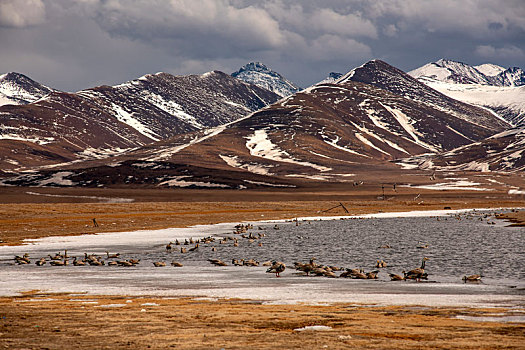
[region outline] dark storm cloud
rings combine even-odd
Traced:
[[[363,0],[280,0],[266,1],[244,0],[28,0],[3,0],[0,4],[0,72],[21,71],[50,86],[68,90],[75,90],[103,83],[112,84],[137,77],[143,74],[164,71],[176,74],[200,73],[215,69],[231,72],[249,60],[260,60],[302,86],[307,86],[323,78],[331,71],[346,71],[372,58],[380,58],[406,71],[442,57],[459,60],[472,64],[490,62],[506,66],[524,66],[525,8],[521,1],[475,0],[454,1],[396,0],[385,1]]]

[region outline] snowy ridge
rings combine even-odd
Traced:
[[[51,166],[88,159],[90,154],[96,154],[96,159],[105,154],[110,154],[112,150],[130,150],[157,141],[226,124],[243,117],[279,99],[278,95],[253,85],[248,84],[221,72],[214,71],[204,75],[176,76],[165,73],[147,74],[137,79],[113,86],[101,86],[72,93],[54,92],[26,105],[0,107],[0,140],[10,140],[10,147],[0,148],[0,152],[7,152],[6,156],[0,155],[0,168],[9,169],[47,165]],[[12,144],[24,140],[26,145],[16,152],[10,152]],[[12,79],[13,74],[6,74],[1,79]],[[86,148],[94,151],[85,153]],[[17,95],[26,98],[30,95]]]
[[[407,73],[415,78],[427,78],[449,83],[462,84],[474,84],[496,86],[520,86],[525,85],[525,71],[518,67],[511,67],[507,69],[493,64],[484,64],[473,67],[465,63],[451,60],[441,59],[435,62],[429,63],[419,68],[413,70]]]
[[[398,164],[406,168],[412,168],[431,169],[443,171],[471,171],[488,172],[493,171],[516,172],[525,171],[525,127],[517,127],[492,136],[482,141],[463,146],[441,154],[433,155],[429,154],[408,158],[401,161]]]
[[[424,77],[418,79],[428,86],[452,98],[471,104],[488,108],[505,120],[514,125],[525,125],[525,86],[493,86],[477,84],[460,84],[444,82]]]
[[[235,72],[231,74],[232,76],[248,83],[253,84],[277,94],[282,97],[285,97],[293,94],[301,90],[296,84],[288,80],[278,73],[270,69],[260,62],[252,62],[245,65]]]
[[[13,72],[0,75],[0,106],[9,104],[22,105],[34,102],[46,96],[56,90],[54,90],[35,81],[22,74]]]

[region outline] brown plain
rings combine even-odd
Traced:
[[[387,307],[341,304],[325,306],[301,305],[265,305],[258,302],[239,300],[224,300],[212,301],[184,298],[173,299],[119,296],[78,296],[30,292],[20,296],[0,298],[0,349],[68,349],[72,348],[105,349],[322,349],[523,349],[525,330],[523,324],[466,321],[455,316],[487,316],[510,311],[503,308],[488,309],[411,307],[407,306]],[[509,196],[504,188],[489,193],[472,191],[451,192],[418,190],[408,188],[386,189],[386,199],[378,199],[377,185],[373,187],[351,188],[319,188],[297,191],[156,190],[152,189],[39,189],[1,188],[0,196],[0,239],[6,244],[19,244],[23,239],[62,235],[72,235],[143,229],[154,229],[223,222],[239,222],[268,219],[288,219],[296,217],[346,214],[338,204],[342,202],[351,214],[437,209],[523,207],[523,196]],[[115,204],[93,203],[94,199],[77,196],[133,198],[135,202]],[[499,217],[511,220],[518,225],[525,223],[525,211],[516,211]],[[332,328],[325,331],[293,331],[299,327],[322,325]],[[125,304],[125,307],[95,307],[109,304]],[[98,304],[83,304],[82,299],[96,300]],[[26,192],[36,192],[53,196],[32,195]],[[141,306],[146,303],[155,303],[159,306]],[[100,227],[93,227],[93,217]]]

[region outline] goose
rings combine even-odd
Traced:
[[[212,251],[215,252],[217,251],[217,248],[216,247],[212,247]]]
[[[136,259],[133,258],[128,260],[132,265],[136,265],[139,264],[139,263],[141,259]]]
[[[98,259],[94,258],[90,260],[88,260],[88,264],[92,266],[101,266],[105,265],[104,261],[99,261]]]
[[[191,252],[198,250],[199,246],[199,243],[196,243],[194,247],[189,249],[190,253]]]
[[[294,263],[295,268],[296,270],[305,272],[307,276],[308,276],[311,271],[318,265],[315,263],[316,258],[314,257],[310,259],[310,262],[305,264],[303,263],[298,262]]]
[[[377,260],[376,263],[375,267],[378,268],[383,268],[387,267],[387,263],[383,260]]]
[[[65,266],[65,262],[61,260],[52,260],[50,263],[50,265],[55,266]]]
[[[348,269],[347,267],[346,271],[340,274],[340,277],[352,277],[353,275],[361,273],[362,272],[358,269]]]
[[[120,257],[120,253],[111,254],[110,255],[108,251],[106,251],[107,257],[108,259],[113,258],[118,258]]]
[[[55,256],[49,255],[49,257],[52,261],[53,260],[61,260],[63,259],[62,255],[61,255],[58,253],[54,255]]]
[[[38,266],[42,266],[46,264],[46,261],[44,257],[39,260],[34,263]]]
[[[465,276],[462,279],[465,283],[470,282],[481,282],[481,280],[482,276],[479,274],[473,274],[475,275]]]
[[[226,265],[228,264],[223,261],[219,259],[208,259],[208,261],[214,265],[219,266],[228,266]]]
[[[366,273],[367,279],[378,279],[378,276],[379,270],[374,270],[376,271],[373,271]]]
[[[24,264],[28,264],[30,263],[29,254],[25,253],[22,257],[18,256],[15,256],[15,262],[20,265]]]
[[[135,266],[136,264],[131,261],[132,259],[128,260],[130,261],[126,260],[117,261],[118,266],[129,267]],[[137,263],[138,265],[138,262]]]
[[[80,261],[76,259],[78,258],[74,257],[73,264],[75,266],[85,266],[85,262],[84,261]]]
[[[165,267],[166,265],[166,263],[165,262],[157,261],[158,262],[153,262],[153,265],[156,267]]]
[[[118,264],[118,262],[116,261],[111,261],[106,265],[111,266],[117,266]]]
[[[175,261],[172,261],[171,264],[171,266],[176,267],[183,267],[183,264],[179,262]]]
[[[268,273],[275,273],[276,275],[276,277],[280,277],[280,273],[284,271],[286,268],[285,264],[283,262],[277,261],[273,261],[272,264],[272,266],[265,271]]]
[[[170,242],[166,245],[166,249],[169,253],[170,251],[171,253],[172,245],[174,243]]]
[[[179,252],[184,253],[188,252],[186,251],[188,250],[184,247],[181,247],[181,251]]]
[[[176,239],[175,244],[176,245],[181,245],[181,243],[177,240],[179,239]]]
[[[403,275],[403,276],[397,274],[389,273],[389,275],[391,279],[391,281],[398,281],[405,280],[404,273],[405,275],[405,271],[402,271]]]
[[[422,263],[420,268],[417,268],[409,271],[404,274],[404,275],[406,279],[415,279],[418,281],[422,280],[421,279],[421,278],[425,279],[428,275],[429,274],[425,274],[425,262],[429,260],[429,259],[425,257],[422,259]]]
[[[273,262],[269,260],[267,261],[262,263],[261,265],[264,266],[272,266],[273,264]]]
[[[243,265],[243,261],[242,260],[232,259],[232,265],[237,266],[241,266]]]
[[[246,266],[259,266],[259,262],[253,259],[248,259],[250,260],[243,260],[243,265]]]
[[[429,247],[428,243],[418,242],[419,245],[415,248],[420,249],[428,249]]]
[[[359,271],[353,273],[351,276],[351,278],[358,279],[369,279],[368,275],[361,270],[357,270]]]

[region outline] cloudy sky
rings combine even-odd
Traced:
[[[525,69],[525,2],[521,0],[325,0],[270,0],[266,1],[246,0],[0,0],[0,72],[17,71],[51,87],[71,91],[103,84],[114,84],[160,71],[176,74],[201,73],[212,70],[221,70],[230,73],[249,61],[261,61],[303,87],[323,79],[330,71],[345,72],[373,58],[379,58],[404,70],[410,70],[443,57],[461,61],[474,65],[489,62],[505,66],[519,66]]]

